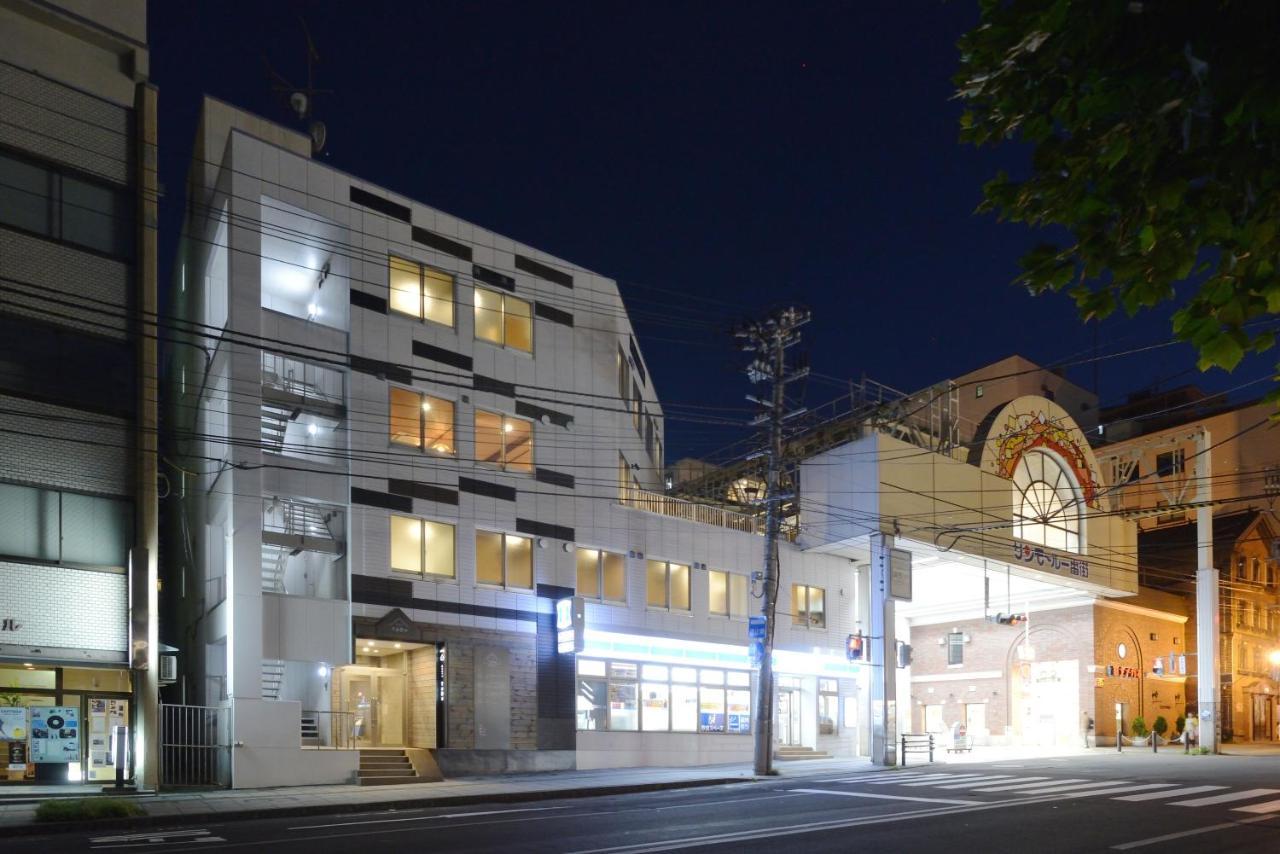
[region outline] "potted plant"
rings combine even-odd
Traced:
[[[1135,744],[1144,744],[1149,731],[1146,725],[1144,718],[1140,716],[1135,716],[1131,722],[1130,729]]]
[[[1164,740],[1165,735],[1168,731],[1169,727],[1167,720],[1162,716],[1158,715],[1154,722],[1152,727],[1153,733],[1153,738],[1157,738]]]

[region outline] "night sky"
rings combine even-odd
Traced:
[[[743,419],[747,386],[728,329],[733,322],[786,302],[808,305],[816,318],[803,332],[815,375],[804,392],[810,406],[839,395],[850,377],[866,376],[908,392],[1017,352],[1046,365],[1095,353],[1095,330],[1080,324],[1066,296],[1032,298],[1010,284],[1034,233],[974,212],[982,183],[1002,167],[1016,174],[1027,158],[1023,150],[980,151],[957,144],[958,105],[951,98],[957,38],[977,21],[977,0],[815,3],[419,2],[298,3],[197,0],[149,5],[153,80],[160,89],[162,212],[162,281],[169,281],[200,95],[205,92],[288,125],[293,117],[272,93],[263,58],[296,84],[305,78],[305,43],[297,14],[304,14],[320,55],[316,85],[334,90],[315,109],[330,131],[324,159],[333,166],[617,279],[662,400],[727,408],[717,415]],[[1198,374],[1190,348],[1180,345],[1102,361],[1096,375],[1104,405],[1157,381],[1225,389],[1267,374],[1268,360],[1249,360],[1232,374]],[[1138,319],[1111,318],[1096,335],[1103,355],[1168,340],[1168,310]],[[712,452],[744,431],[669,419],[668,458]],[[1092,389],[1096,371],[1085,365],[1068,375]]]

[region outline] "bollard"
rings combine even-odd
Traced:
[[[1151,730],[1150,734],[1152,742],[1153,753],[1158,753],[1158,734],[1153,730]]]

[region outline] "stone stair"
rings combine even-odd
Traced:
[[[407,783],[428,782],[427,778],[419,778],[408,757],[403,749],[387,748],[360,749],[359,758],[358,783],[362,786],[403,784]]]
[[[301,743],[304,747],[309,746],[320,746],[320,738],[318,717],[313,714],[303,714],[301,717]]]
[[[829,753],[805,746],[779,745],[775,749],[774,758],[779,761],[794,761],[824,759],[831,758]]]

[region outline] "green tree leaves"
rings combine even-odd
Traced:
[[[1033,226],[1058,225],[1070,230],[1071,245],[1039,244],[1022,259],[1018,282],[1034,293],[1067,291],[1084,320],[1104,317],[1121,307],[1131,314],[1176,298],[1183,302],[1173,321],[1175,334],[1197,347],[1200,368],[1234,369],[1248,353],[1271,348],[1280,308],[1280,56],[1271,44],[1280,28],[1280,3],[1221,0],[1212,4],[1189,2],[1087,2],[1076,0],[981,0],[981,24],[960,40],[961,62],[954,82],[965,109],[959,124],[962,142],[991,146],[1015,137],[1034,146],[1030,174],[1016,179],[1001,172],[985,185],[979,210]]]

